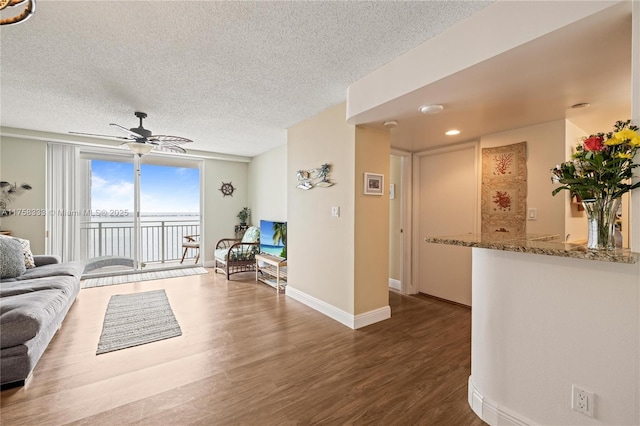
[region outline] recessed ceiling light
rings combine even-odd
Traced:
[[[424,114],[435,114],[443,111],[444,109],[445,108],[441,105],[436,104],[432,105],[423,105],[419,107],[419,111]]]
[[[459,130],[453,129],[446,132],[444,133],[449,136],[457,135],[461,133]]]
[[[582,103],[577,103],[571,106],[572,109],[576,109],[589,107],[590,105],[590,103],[584,102]]]
[[[383,126],[386,128],[393,128],[397,127],[398,123],[396,120],[388,120],[383,123]]]

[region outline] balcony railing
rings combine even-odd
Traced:
[[[143,221],[140,228],[141,262],[145,263],[158,262],[163,263],[169,261],[181,260],[183,251],[182,244],[185,240],[183,236],[200,234],[200,220],[171,220]],[[134,229],[133,222],[106,222],[86,222],[81,225],[81,239],[84,257],[88,259],[103,256],[115,256],[133,258],[134,237]],[[196,250],[190,250],[186,253],[191,259],[195,258]]]

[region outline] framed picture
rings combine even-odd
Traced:
[[[383,195],[384,181],[384,175],[380,174],[365,172],[364,175],[364,195]]]

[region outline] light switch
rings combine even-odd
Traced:
[[[529,208],[528,211],[528,220],[534,221],[537,220],[537,208]]]
[[[339,207],[335,206],[337,207],[332,207],[331,212],[333,217],[339,217],[340,215],[340,207]]]

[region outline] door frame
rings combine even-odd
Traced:
[[[401,197],[401,211],[400,215],[401,219],[401,248],[399,253],[401,260],[400,292],[404,294],[417,294],[417,288],[413,285],[412,258],[413,260],[412,248],[412,211],[413,207],[412,198],[412,187],[413,183],[412,174],[412,166],[413,162],[411,153],[407,151],[391,148],[390,155],[401,157],[401,190],[398,195]]]

